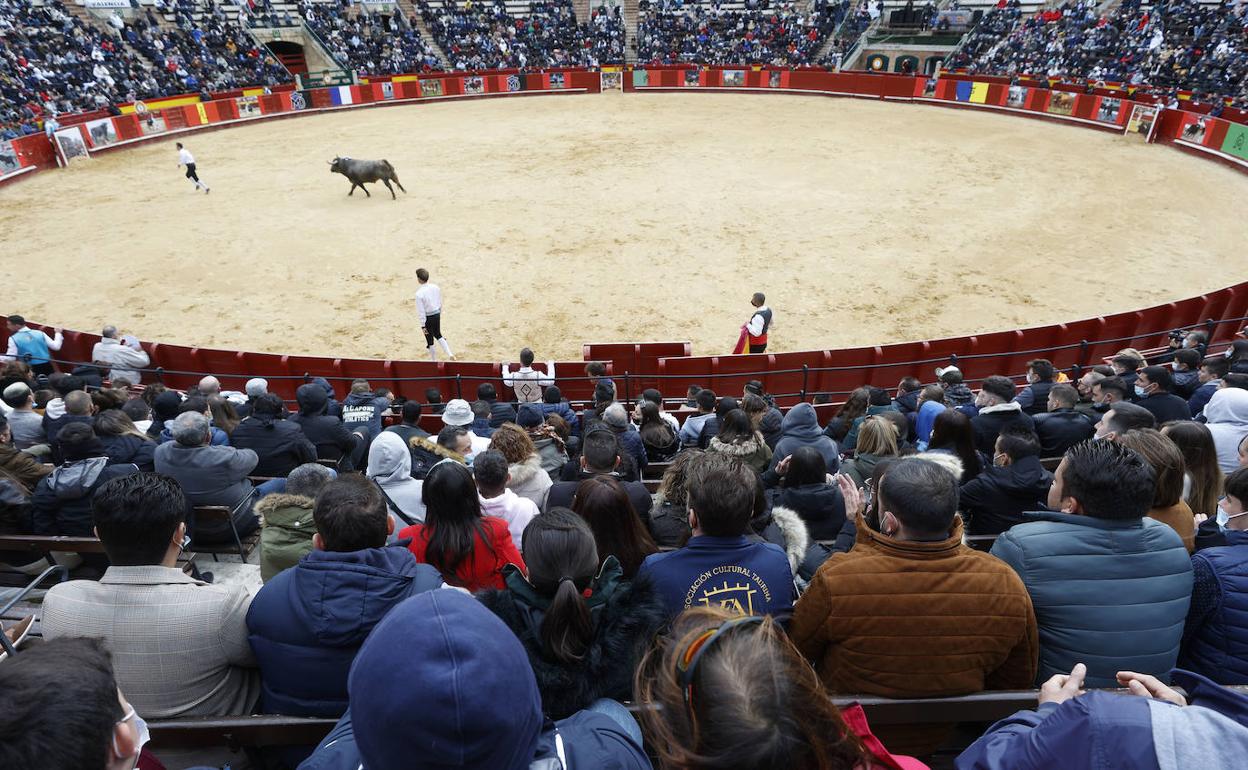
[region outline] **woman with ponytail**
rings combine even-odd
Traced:
[[[627,700],[631,694],[633,668],[666,618],[664,604],[649,582],[624,581],[619,563],[613,555],[600,562],[594,536],[583,517],[565,508],[555,508],[534,519],[523,532],[523,547],[528,574],[514,564],[503,569],[505,588],[478,593],[479,600],[513,630],[525,647],[539,687],[546,717],[563,719],[603,698]]]

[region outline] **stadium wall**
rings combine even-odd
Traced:
[[[737,393],[748,379],[758,379],[786,405],[817,392],[830,393],[836,401],[865,382],[891,388],[903,376],[912,374],[928,380],[929,369],[955,360],[972,383],[991,374],[1022,375],[1030,358],[1045,357],[1064,370],[1092,365],[1124,347],[1147,348],[1165,344],[1167,331],[1181,327],[1205,327],[1215,344],[1229,340],[1248,318],[1248,282],[1200,296],[1129,312],[1042,327],[889,345],[744,356],[690,356],[689,343],[610,343],[584,346],[584,360],[604,360],[628,401],[646,387],[659,387],[667,397],[680,396],[691,383]],[[1081,93],[959,77],[931,81],[921,76],[793,70],[639,67],[623,73],[623,90],[742,91],[850,96],[993,110],[1121,132],[1129,125],[1134,101],[1104,93]],[[118,148],[182,131],[228,126],[255,119],[398,102],[600,90],[599,72],[582,70],[537,73],[447,74],[376,79],[362,85],[235,97],[107,118],[117,138],[109,140],[99,121],[81,124],[78,129],[93,151]],[[266,376],[273,391],[289,399],[306,377],[326,376],[341,390],[349,380],[362,376],[407,398],[423,399],[424,388],[437,387],[445,397],[474,395],[478,384],[491,381],[502,390],[500,363],[369,360],[255,353],[144,342],[161,380],[171,387],[186,388],[208,373],[221,377],[226,388],[240,390],[248,377]],[[1248,125],[1181,110],[1160,109],[1148,132],[1152,139],[1248,171]],[[89,361],[98,335],[69,330],[59,358],[65,370]],[[569,399],[582,400],[592,397],[592,382],[580,375],[583,362],[557,362],[558,383]],[[13,141],[25,168],[48,164],[53,155],[50,142],[40,135]],[[150,119],[165,124],[159,131],[143,124]]]

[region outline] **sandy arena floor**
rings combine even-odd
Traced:
[[[698,354],[730,352],[753,291],[764,291],[776,312],[773,352],[919,339],[1071,320],[1189,296],[1246,279],[1243,208],[1248,179],[1219,165],[1113,135],[1002,115],[844,99],[706,94],[607,95],[400,106],[278,121],[185,137],[213,194],[194,193],[178,168],[172,140],[116,152],[0,190],[0,264],[6,274],[6,312],[91,331],[110,321],[146,339],[274,352],[400,358],[425,356],[412,305],[416,267],[428,267],[446,295],[443,329],[462,359],[510,359],[526,343],[542,357],[579,358],[581,342],[689,338]],[[409,192],[393,203],[382,185],[367,199],[325,165],[335,154],[391,160]]]

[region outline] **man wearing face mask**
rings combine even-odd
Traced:
[[[1173,379],[1171,371],[1164,366],[1148,366],[1139,371],[1134,388],[1137,405],[1146,409],[1154,415],[1157,425],[1170,421],[1191,420],[1191,413],[1186,401],[1172,393]]]
[[[1156,427],[1157,423],[1151,412],[1137,405],[1125,402],[1114,402],[1109,410],[1102,417],[1095,427],[1094,439],[1115,440],[1130,430],[1152,428]]]
[[[1217,546],[1202,548],[1192,556],[1194,579],[1193,597],[1184,630],[1179,663],[1180,667],[1200,673],[1223,685],[1248,685],[1248,658],[1241,652],[1248,639],[1248,610],[1244,601],[1248,594],[1248,504],[1248,467],[1229,474],[1225,482],[1225,495],[1220,502],[1216,520],[1203,523],[1200,529],[1214,528],[1221,542]]]
[[[134,770],[149,736],[146,724],[128,702],[115,681],[111,656],[100,639],[74,637],[33,645],[0,667],[0,688],[10,705],[0,711],[0,767],[52,770]]]

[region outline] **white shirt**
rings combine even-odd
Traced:
[[[764,317],[760,314],[769,309],[765,305],[756,309],[747,325],[748,332],[752,336],[757,337],[761,335],[764,327]]]
[[[533,519],[541,514],[535,502],[518,495],[510,489],[505,489],[501,495],[493,498],[479,497],[482,516],[495,516],[507,522],[509,531],[517,550],[521,549],[523,531]]]
[[[503,364],[502,375],[504,385],[513,389],[517,400],[522,403],[534,403],[542,401],[543,388],[553,385],[555,375],[554,362],[547,362],[547,373],[544,374],[529,367],[523,366],[514,373],[510,372],[508,364]]]
[[[186,149],[184,148],[179,151],[179,165],[187,165],[194,164],[195,160],[192,154]]]
[[[417,289],[415,297],[419,320],[422,327],[426,324],[427,316],[440,313],[442,306],[442,295],[439,287],[435,284],[425,283]]]
[[[54,337],[49,337],[45,332],[30,329],[28,326],[24,326],[13,335],[25,331],[31,331],[37,334],[42,334],[48,347],[49,351],[60,351],[63,341],[63,336],[61,332],[57,332]],[[12,334],[9,339],[6,355],[3,360],[13,360],[17,357],[18,352],[15,340]]]

